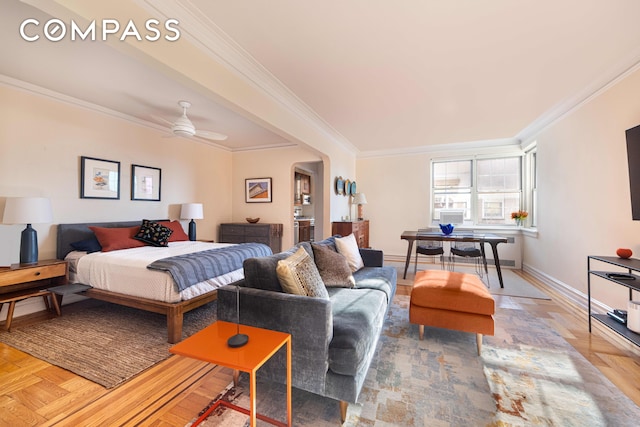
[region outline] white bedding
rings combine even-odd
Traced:
[[[66,258],[70,263],[70,278],[72,282],[86,284],[98,289],[172,303],[190,299],[216,289],[221,286],[234,282],[244,277],[242,268],[226,274],[198,283],[179,293],[170,273],[152,270],[145,268],[152,262],[159,259],[217,248],[231,246],[232,244],[186,241],[182,242],[170,242],[168,247],[152,247],[148,246],[107,252],[100,252],[90,253],[74,251],[68,254]]]

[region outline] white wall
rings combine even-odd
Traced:
[[[524,255],[526,265],[586,295],[587,289],[587,255],[614,255],[618,247],[632,248],[635,257],[640,256],[640,221],[632,221],[626,147],[625,130],[640,124],[640,71],[636,71],[550,127],[537,136],[539,173],[538,237],[526,239]],[[628,297],[627,289],[599,281],[593,288],[595,298],[611,307],[624,308]]]
[[[163,138],[160,133],[110,116],[0,85],[0,213],[4,210],[5,197],[24,196],[46,196],[52,200],[54,223],[33,225],[38,232],[40,259],[55,258],[55,224],[109,220],[135,220],[145,218],[178,218],[180,203],[196,201],[204,204],[204,219],[198,221],[198,237],[215,238],[217,223],[231,218],[231,153],[200,143],[178,138]],[[80,199],[79,194],[80,156],[88,156],[121,162],[120,200],[102,200]],[[130,201],[131,163],[162,168],[161,202]],[[19,242],[22,225],[0,225],[0,266],[19,262]]]

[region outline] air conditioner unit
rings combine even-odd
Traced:
[[[441,210],[440,213],[440,221],[439,219],[440,224],[449,224],[458,225],[464,223],[464,210]]]

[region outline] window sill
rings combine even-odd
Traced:
[[[495,232],[503,234],[522,234],[526,236],[533,237],[537,237],[538,233],[537,228],[523,227],[512,225],[461,225],[455,226],[454,233],[456,230],[467,231],[478,231]],[[438,223],[429,227],[437,231],[438,229]]]

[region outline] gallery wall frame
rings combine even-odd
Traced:
[[[245,179],[245,203],[268,203],[272,202],[272,178],[268,177],[269,178],[253,178]]]
[[[81,156],[80,175],[80,198],[89,199],[120,199],[120,163],[121,162],[85,156]]]
[[[161,169],[159,168],[133,164],[131,166],[131,200],[146,201],[161,201]]]

